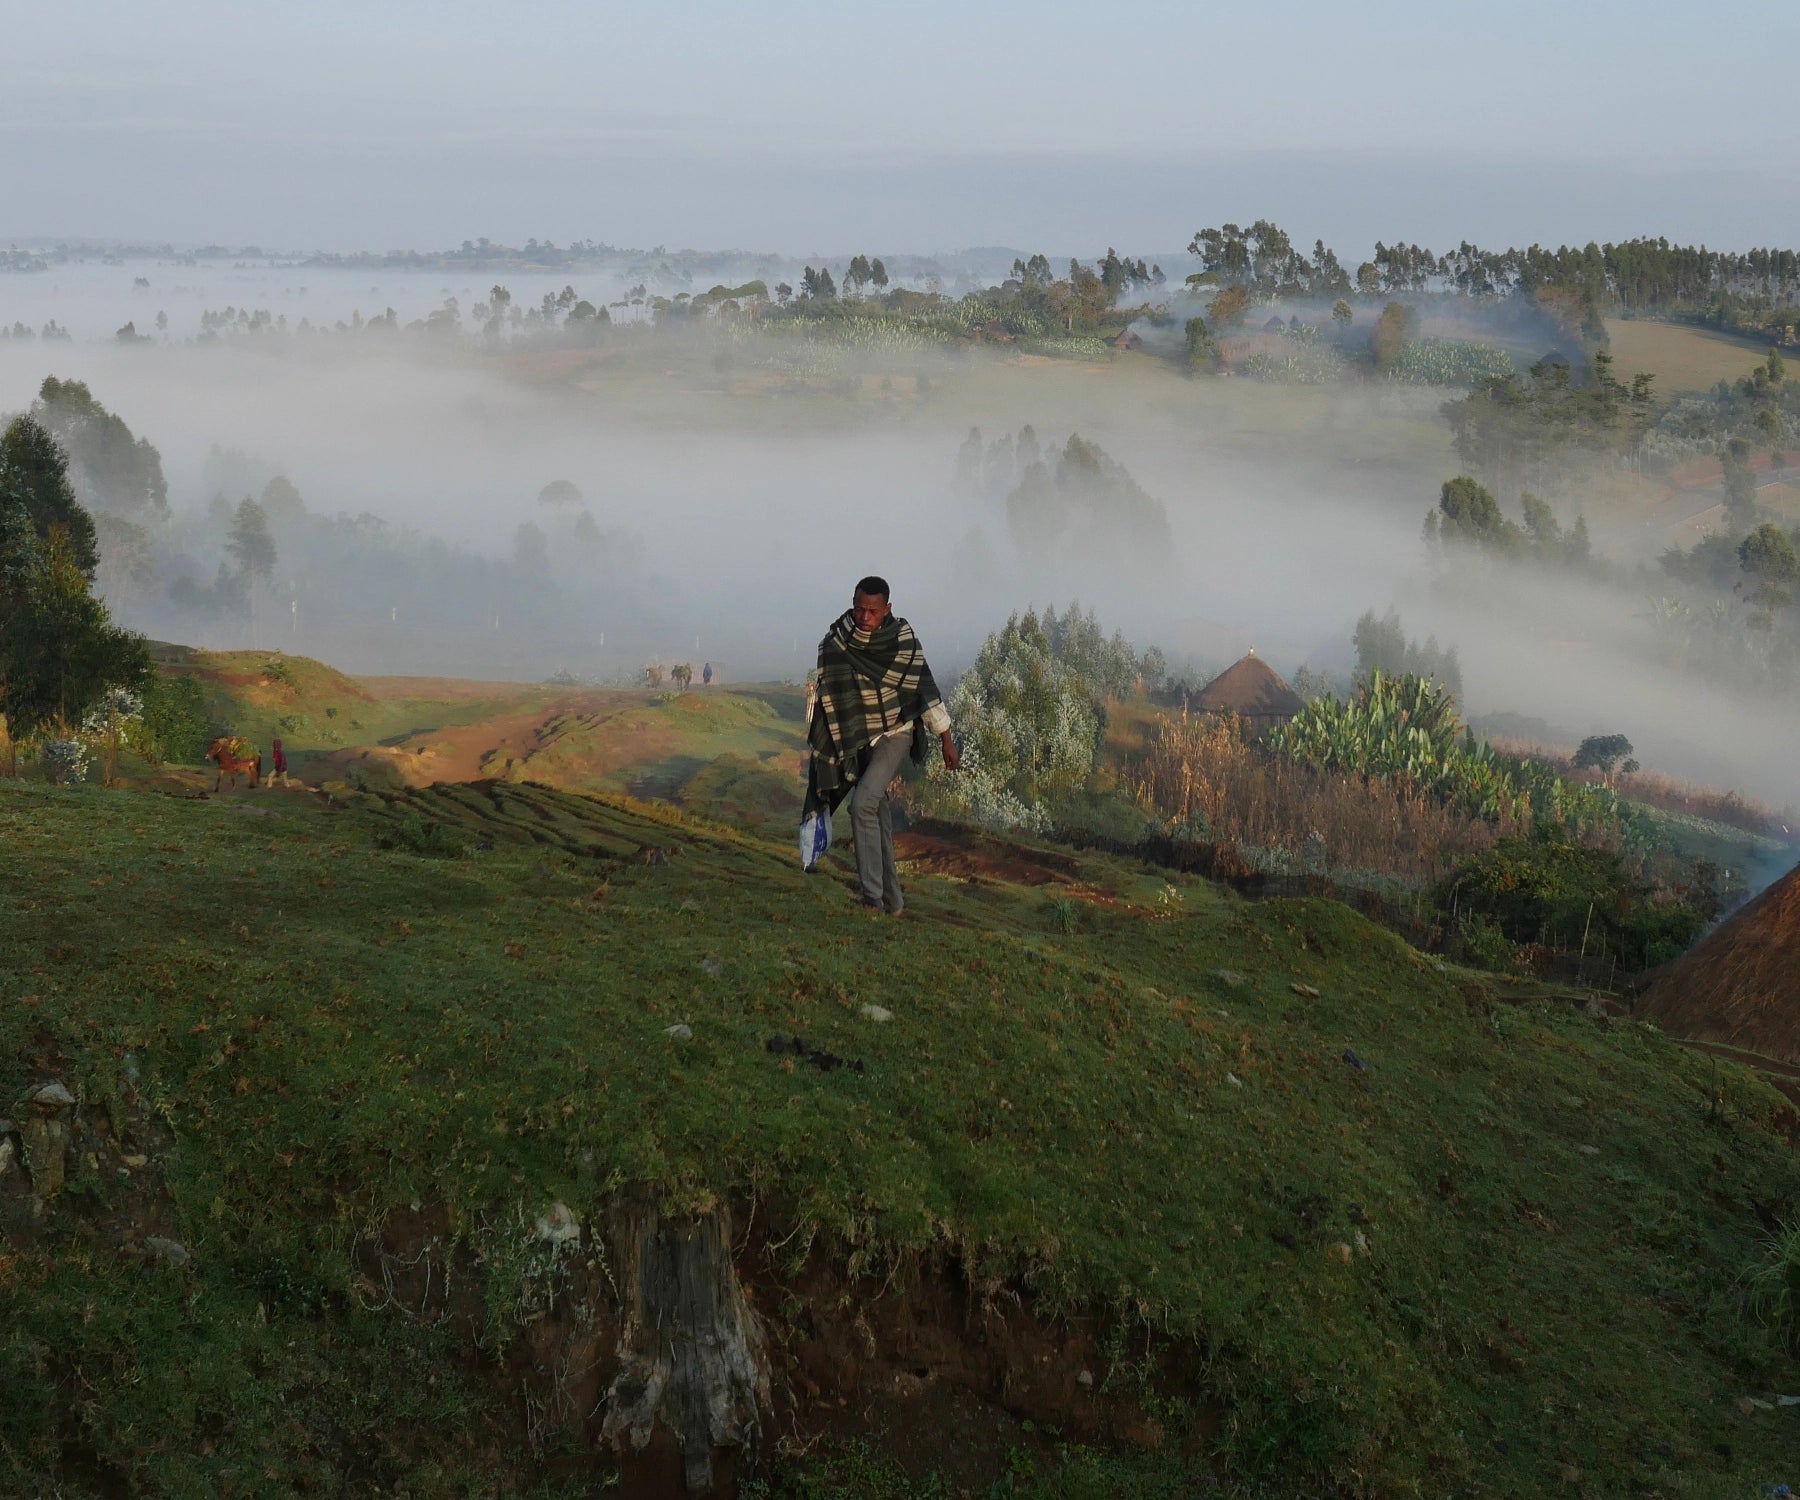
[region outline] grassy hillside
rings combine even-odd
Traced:
[[[1746,1315],[1738,1283],[1800,1191],[1773,1092],[1644,1028],[1551,1005],[1509,1005],[1330,902],[1245,904],[1214,887],[1104,858],[1045,853],[1051,884],[1019,884],[1032,850],[976,842],[955,875],[913,875],[902,921],[857,910],[841,874],[803,878],[785,848],[632,804],[490,783],[359,795],[342,807],[279,792],[207,800],[0,785],[0,836],[11,856],[0,955],[0,1100],[57,1078],[79,1098],[67,1185],[34,1215],[16,1162],[0,1180],[0,1491],[83,1494],[592,1493],[612,1461],[546,1402],[544,1340],[578,1283],[604,1291],[605,1262],[550,1259],[531,1225],[557,1201],[596,1226],[622,1191],[647,1184],[671,1213],[734,1206],[740,1268],[773,1347],[782,1422],[764,1482],[777,1493],[937,1494],[928,1475],[1035,1495],[1189,1495],[1209,1471],[1241,1494],[1754,1494],[1791,1474],[1796,1412],[1747,1404],[1800,1379],[1777,1338]],[[954,1288],[978,1313],[875,1387],[875,1344]],[[975,1380],[971,1344],[1038,1327],[1061,1397],[1021,1366]],[[867,1354],[845,1355],[829,1329],[854,1316]],[[943,1426],[931,1392],[955,1390],[964,1427]]]
[[[727,815],[735,822],[758,822],[781,812],[798,816],[803,698],[801,690],[769,684],[679,693],[611,690],[566,691],[548,698],[526,698],[493,712],[336,754],[313,768],[317,775],[372,786],[426,786],[438,781],[497,777],[574,790],[616,793],[681,803],[690,808]]]
[[[760,684],[667,693],[402,677],[354,679],[314,659],[275,652],[211,652],[159,644],[155,650],[163,672],[195,679],[202,686],[208,732],[246,734],[267,753],[273,737],[282,737],[295,773],[313,782],[393,787],[492,777],[670,801],[738,823],[753,824],[798,813],[803,693],[799,688]]]
[[[449,725],[464,724],[553,700],[556,690],[525,684],[448,683],[429,679],[372,679],[364,683],[312,658],[273,651],[208,651],[157,642],[153,653],[163,673],[194,678],[202,689],[209,731],[248,736],[267,753],[271,739],[282,737],[295,771],[305,773],[312,760],[342,747],[382,743]]]

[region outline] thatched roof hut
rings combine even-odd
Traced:
[[[1737,1048],[1800,1066],[1800,870],[1798,866],[1727,920],[1669,968],[1639,997],[1638,1011],[1675,1036]]]
[[[1258,734],[1294,718],[1305,706],[1299,695],[1252,650],[1189,698],[1187,706],[1193,712],[1232,713],[1247,721]]]

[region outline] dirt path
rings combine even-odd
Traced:
[[[1694,1039],[1680,1039],[1685,1046],[1738,1063],[1754,1071],[1800,1083],[1800,1066],[1720,1043]]]

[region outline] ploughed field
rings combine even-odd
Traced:
[[[907,915],[897,922],[856,908],[843,864],[806,878],[779,841],[640,804],[488,778],[463,784],[183,796],[1,784],[0,990],[0,1492],[74,1495],[507,1494],[684,1493],[1157,1495],[1231,1494],[1752,1494],[1793,1477],[1800,1365],[1747,1307],[1744,1281],[1800,1194],[1785,1102],[1762,1082],[1631,1021],[1505,999],[1328,901],[1245,903],[1221,888],[1130,862],[934,831],[914,843]]]

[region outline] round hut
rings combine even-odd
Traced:
[[[1720,1044],[1800,1066],[1800,870],[1798,866],[1721,924],[1652,983],[1639,999],[1637,1010],[1672,1035],[1690,1040]]]
[[[1254,734],[1259,735],[1294,718],[1306,706],[1297,693],[1252,650],[1190,697],[1186,706],[1193,712],[1231,713],[1247,721]]]

